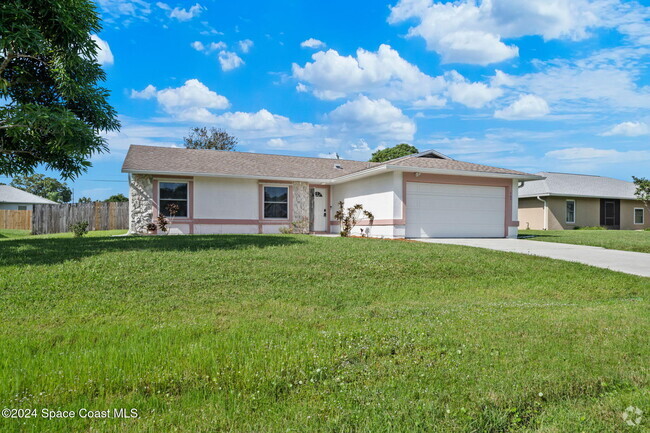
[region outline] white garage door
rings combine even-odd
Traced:
[[[406,216],[406,237],[504,237],[505,205],[505,187],[497,187],[435,184],[426,183],[408,182],[407,187]]]

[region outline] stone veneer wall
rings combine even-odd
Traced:
[[[130,177],[130,187],[129,216],[130,220],[129,225],[129,233],[142,233],[146,232],[146,225],[153,221],[153,176],[149,175],[132,174]]]
[[[299,226],[305,234],[309,232],[309,219],[310,215],[309,202],[309,184],[305,182],[293,182],[293,222],[299,222],[304,221],[304,223]]]

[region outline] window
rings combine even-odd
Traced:
[[[575,212],[576,204],[574,200],[567,200],[566,203],[566,223],[575,223]]]
[[[268,186],[264,186],[264,219],[288,219],[288,187]]]
[[[188,217],[188,183],[184,182],[159,182],[159,213],[165,216],[170,216],[167,205],[174,204],[178,205],[179,209],[175,217]]]
[[[634,211],[634,224],[643,225],[644,223],[644,209],[642,208],[635,208]]]
[[[27,210],[27,206],[23,205],[18,205],[18,210]]]

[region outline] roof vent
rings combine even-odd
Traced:
[[[342,171],[343,167],[339,164],[335,164],[334,167],[336,169],[341,169]]]

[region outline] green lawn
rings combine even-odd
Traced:
[[[0,229],[0,240],[5,239],[12,238],[16,238],[28,236],[30,235],[30,231],[28,230],[3,229]]]
[[[29,238],[0,240],[0,406],[58,410],[136,408],[138,419],[0,419],[0,431],[231,432],[603,432],[647,431],[648,418],[634,430],[625,425],[620,415],[631,404],[650,415],[650,313],[650,279],[544,258],[456,246],[410,242],[297,236],[194,236],[160,237]]]
[[[607,230],[563,230],[553,231],[531,230],[520,230],[518,234],[525,236],[534,235],[531,239],[536,241],[555,242],[573,244],[596,246],[611,249],[623,250],[650,253],[650,231]]]

